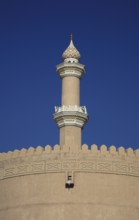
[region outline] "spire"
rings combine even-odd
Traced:
[[[70,40],[74,39],[73,38],[72,32],[70,35]]]
[[[80,54],[78,50],[76,48],[73,43],[73,36],[71,33],[70,38],[70,43],[66,50],[63,52],[62,56],[63,60],[67,59],[68,58],[73,58],[79,60],[80,58]]]

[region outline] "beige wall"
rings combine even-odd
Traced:
[[[0,181],[0,219],[3,220],[51,220],[69,220],[73,219],[80,220],[139,220],[139,177],[110,174],[75,172],[74,177],[75,186],[73,189],[69,190],[65,188],[65,173],[51,173],[31,175],[12,178],[5,179]]]
[[[117,150],[113,145],[109,149],[104,145],[102,145],[99,150],[96,145],[92,145],[90,150],[87,145],[83,145],[79,152],[68,152],[62,151],[59,145],[55,145],[53,150],[49,145],[44,148],[39,145],[36,149],[32,147],[28,149],[16,150],[13,152],[4,153],[0,154],[0,220],[56,220],[75,220],[139,220],[139,149],[134,151],[130,148],[125,150],[122,146]],[[67,174],[73,175],[74,188],[69,190],[65,188],[65,183],[67,178]]]

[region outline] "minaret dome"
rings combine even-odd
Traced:
[[[69,60],[71,58],[75,59],[77,63],[78,61],[79,60],[81,56],[79,52],[76,48],[73,43],[72,36],[71,34],[70,39],[70,43],[66,50],[63,52],[62,57],[65,62]]]

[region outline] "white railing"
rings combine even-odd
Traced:
[[[56,106],[55,107],[55,113],[58,113],[64,111],[74,111],[72,112],[76,111],[87,114],[87,110],[85,106],[81,106],[73,105],[75,106],[70,105],[66,106],[64,105],[60,107]]]

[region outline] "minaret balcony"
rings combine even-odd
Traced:
[[[81,78],[82,76],[85,72],[85,66],[79,63],[71,62],[70,63],[70,59],[68,62],[65,62],[58,65],[57,66],[56,70],[57,72],[60,76],[60,78],[66,77],[68,76],[72,76],[76,77]]]
[[[81,106],[73,105],[75,106],[68,105],[70,106],[66,106],[58,107],[56,105],[55,110],[54,119],[56,122],[59,128],[63,127],[64,126],[74,126],[81,127],[81,129],[88,120],[88,116],[87,111],[85,106]]]

